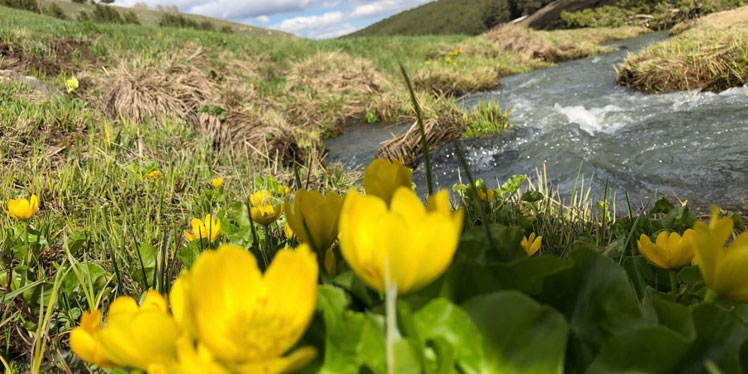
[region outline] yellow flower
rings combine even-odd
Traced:
[[[214,178],[213,180],[212,178],[211,185],[216,189],[221,188],[224,184],[224,178]]]
[[[161,177],[162,175],[162,173],[160,171],[156,170],[151,172],[150,172],[145,175],[146,179],[150,180],[154,180]]]
[[[65,87],[67,91],[67,93],[70,93],[74,91],[79,87],[79,83],[76,77],[73,76],[65,81]]]
[[[717,207],[713,205],[711,218],[708,225],[702,222],[696,222],[694,226],[693,240],[694,250],[694,263],[698,265],[705,283],[708,288],[714,291],[719,295],[735,301],[748,302],[748,250],[748,233],[743,233],[735,238],[728,247],[723,247],[732,234],[734,222],[730,217],[719,218]]]
[[[426,66],[427,65],[430,65],[432,63],[430,62],[432,61],[429,60],[425,61]]]
[[[146,295],[142,305],[138,306],[136,301],[130,297],[120,297],[111,304],[106,321],[106,326],[98,332],[97,336],[101,345],[109,358],[118,366],[138,368],[142,370],[151,371],[155,368],[173,365],[177,358],[177,342],[182,332],[176,322],[168,312],[166,300],[156,291],[150,290]]]
[[[453,60],[449,57],[447,57],[445,60],[446,63],[449,63]]]
[[[73,329],[70,335],[70,346],[72,351],[80,358],[84,361],[94,364],[102,368],[110,368],[115,365],[106,354],[97,338],[97,333],[103,328],[102,321],[102,314],[98,309],[91,312],[84,311],[80,320],[80,326]]]
[[[7,203],[8,214],[13,218],[18,220],[25,221],[29,219],[38,211],[39,205],[39,201],[36,195],[33,193],[29,199],[19,199],[17,200],[9,199]]]
[[[291,191],[290,187],[281,185],[278,188],[278,192],[279,192],[281,196],[287,196]]]
[[[171,365],[166,365],[166,367],[160,367],[162,373],[179,374],[232,374],[229,370],[218,363],[214,354],[199,342],[195,345],[191,337],[185,333],[177,342],[177,361]],[[148,374],[156,374],[157,370],[153,370]]]
[[[285,207],[287,222],[291,229],[296,235],[299,241],[311,244],[312,248],[319,250],[321,255],[325,249],[330,248],[337,237],[340,212],[343,202],[341,197],[336,193],[330,192],[325,196],[316,191],[309,191],[302,189],[297,192],[294,198],[293,209],[287,200]]]
[[[293,238],[294,234],[293,230],[291,228],[288,223],[287,221],[286,224],[284,226],[284,231],[285,237],[289,240],[291,240]]]
[[[537,236],[537,238],[535,233],[531,233],[529,237],[523,237],[522,242],[521,240],[521,245],[529,256],[533,255],[540,249],[542,241],[542,236]]]
[[[263,225],[269,225],[278,219],[282,213],[283,209],[281,204],[273,205],[273,198],[270,192],[266,190],[262,190],[250,195],[249,199],[251,204],[250,211],[250,215],[253,221]]]
[[[204,222],[196,218],[191,221],[192,233],[185,230],[184,234],[187,240],[191,241],[203,239],[208,239],[210,243],[214,242],[218,237],[220,233],[220,220],[214,218],[210,215],[206,215]]]
[[[480,199],[484,201],[491,202],[496,198],[496,194],[494,190],[492,189],[488,189],[484,192],[483,188],[476,188],[477,194],[477,195]]]
[[[375,196],[368,195],[364,196],[353,190],[348,193],[344,201],[340,219],[340,247],[342,256],[359,277],[371,287],[383,293],[391,281],[401,293],[417,290],[427,285],[444,272],[451,262],[454,255],[462,228],[463,212],[460,210],[453,212],[450,207],[448,194],[445,190],[430,196],[426,207],[410,188],[400,187],[394,194],[389,209],[385,200]]]
[[[694,259],[693,240],[693,230],[690,229],[685,231],[682,237],[676,233],[661,232],[658,236],[654,244],[648,236],[643,234],[637,242],[638,248],[641,254],[657,267],[665,269],[675,269],[690,263]]]
[[[188,277],[184,281],[189,284],[181,289],[186,293],[181,303],[189,305],[186,309],[191,326],[194,336],[218,359],[236,372],[272,374],[297,370],[312,359],[316,353],[312,347],[300,348],[284,357],[302,336],[313,315],[316,301],[318,269],[316,258],[307,245],[301,245],[296,250],[284,249],[279,251],[263,276],[258,268],[255,259],[246,249],[231,245],[223,245],[215,251],[204,252],[195,263]]]
[[[388,206],[396,190],[400,187],[405,187],[410,189],[412,184],[412,170],[406,167],[397,161],[390,161],[383,159],[376,159],[365,169],[362,183],[367,195],[373,195],[379,197],[385,201]]]

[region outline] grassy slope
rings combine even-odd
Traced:
[[[461,34],[476,35],[487,30],[483,22],[483,7],[493,0],[439,0],[394,15],[351,34],[351,36],[402,35],[426,35]]]
[[[280,31],[265,29],[258,27],[200,15],[188,14],[181,14],[184,16],[197,22],[209,21],[214,24],[216,29],[225,26],[230,27],[236,33],[257,36],[289,37],[293,35]],[[81,11],[90,11],[94,5],[87,3],[77,3],[67,0],[40,0],[40,5],[45,5],[53,2],[58,4],[69,18],[75,19]],[[121,11],[131,10],[136,14],[141,24],[147,26],[156,26],[164,12],[156,10],[137,8],[128,8],[111,5]]]
[[[619,70],[618,79],[620,84],[645,92],[664,92],[680,90],[699,89],[714,91],[720,91],[731,87],[742,86],[748,81],[748,6],[712,14],[687,24],[678,25],[674,30],[678,34],[672,38],[652,46],[636,54],[628,56]]]
[[[46,239],[29,262],[18,253],[14,264],[26,264],[32,269],[23,276],[50,285],[58,265],[64,261],[62,248],[68,246],[77,260],[100,266],[112,293],[138,295],[144,287],[138,254],[142,243],[165,249],[172,262],[171,276],[179,272],[176,250],[184,245],[181,232],[192,217],[202,217],[210,213],[236,217],[238,206],[230,201],[244,201],[250,192],[267,185],[263,178],[272,175],[292,185],[292,172],[278,155],[266,152],[267,159],[252,152],[268,142],[291,142],[306,150],[302,157],[313,156],[321,134],[362,119],[371,110],[381,119],[410,119],[408,100],[398,77],[397,60],[402,60],[415,79],[428,119],[447,127],[453,121],[465,121],[450,99],[433,97],[434,82],[453,84],[439,89],[455,92],[496,84],[497,76],[549,65],[546,61],[503,48],[488,37],[441,36],[381,38],[355,38],[327,41],[298,40],[132,25],[82,24],[5,8],[0,11],[1,49],[0,70],[11,69],[34,75],[59,90],[68,76],[77,75],[82,83],[77,92],[45,98],[16,82],[0,81],[0,201],[37,193],[43,204],[33,224]],[[103,97],[111,86],[128,92],[144,86],[146,93],[159,94],[149,87],[173,87],[168,82],[181,82],[192,71],[200,92],[213,94],[204,103],[226,109],[225,120],[218,115],[208,116],[223,129],[228,129],[231,140],[244,140],[252,146],[216,147],[217,136],[206,129],[194,106],[182,116],[169,112],[142,120],[120,118]],[[13,303],[4,303],[2,313],[13,317],[0,325],[0,354],[21,372],[28,361],[38,307],[32,294]],[[77,372],[85,371],[67,352],[67,332],[79,316],[83,293],[73,290],[49,329],[50,340],[44,365],[51,372],[60,372],[60,356]],[[312,166],[311,187],[343,190],[352,182],[348,174]],[[2,213],[0,217],[0,247],[4,253],[23,250],[25,244],[17,239],[24,229]],[[461,46],[465,52],[457,58],[458,66],[432,62]],[[209,180],[216,176],[228,178],[224,190],[212,191]],[[527,32],[532,38],[548,39],[546,47],[553,48],[552,34]],[[152,170],[161,170],[164,177],[150,182],[143,175]],[[0,264],[0,284],[7,279],[6,258]],[[227,232],[238,222],[227,219],[221,223]],[[80,47],[72,52],[61,47],[73,42]],[[138,100],[123,100],[125,109]],[[103,297],[107,303],[115,294],[107,293]],[[139,77],[128,82],[128,75]]]

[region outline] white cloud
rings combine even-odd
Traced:
[[[270,18],[267,16],[264,15],[256,17],[257,21],[264,25],[269,23],[270,22]]]
[[[306,30],[313,31],[327,28],[332,25],[338,24],[342,22],[344,18],[344,13],[338,11],[332,12],[325,13],[319,16],[303,16],[287,19],[280,23],[277,28],[283,31],[295,33]]]
[[[323,8],[332,8],[337,6],[340,4],[341,0],[336,0],[332,1],[324,1],[323,4]]]
[[[349,15],[353,18],[366,18],[384,16],[393,14],[397,12],[416,7],[430,1],[431,0],[376,0],[376,1],[364,3],[355,7],[354,11]]]
[[[181,12],[200,14],[220,18],[235,20],[253,18],[259,16],[267,16],[287,12],[303,11],[313,5],[321,2],[324,0],[117,0],[117,5],[131,6],[138,2],[144,2],[152,7],[158,4],[165,5],[176,5]]]
[[[348,23],[341,25],[334,25],[334,27],[330,27],[325,30],[318,33],[313,36],[314,38],[321,39],[327,39],[336,38],[344,35],[349,34],[359,29],[358,28]]]

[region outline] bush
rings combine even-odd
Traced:
[[[126,24],[128,23],[139,24],[139,21],[136,15],[131,11],[124,12],[124,16],[118,12],[115,8],[108,6],[97,4],[95,4],[94,9],[89,12],[82,11],[78,16],[78,20],[82,22],[87,21],[101,23],[107,23]]]
[[[161,16],[158,25],[164,27],[189,28],[201,30],[211,31],[215,31],[215,26],[209,21],[203,21],[199,23],[182,15],[178,14],[165,14]]]
[[[561,17],[564,27],[569,28],[600,27],[618,27],[626,25],[635,26],[644,26],[654,30],[671,29],[675,24],[716,12],[735,8],[744,5],[743,0],[671,0],[661,1],[639,0],[625,0],[620,2],[615,6],[606,6],[574,12],[562,12]]]
[[[43,14],[64,20],[68,20],[69,18],[65,13],[61,7],[55,2],[51,2],[48,6],[43,9]]]
[[[39,6],[36,0],[0,0],[0,5],[18,9],[20,9],[36,13],[41,13]]]
[[[631,19],[635,16],[634,12],[630,11],[614,6],[604,6],[599,8],[590,8],[574,12],[563,11],[561,14],[561,20],[566,28],[604,27],[618,27],[635,24]]]
[[[218,30],[222,33],[226,33],[229,34],[233,33],[233,28],[227,25],[223,25],[225,26],[220,26],[222,27]]]
[[[140,24],[140,22],[135,12],[131,11],[126,11],[122,13],[122,16],[124,23],[133,24]]]

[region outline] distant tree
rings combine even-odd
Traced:
[[[57,2],[50,2],[43,10],[43,14],[50,16],[60,19],[65,20],[69,19],[68,17],[63,10],[58,4]]]
[[[485,4],[485,8],[483,12],[483,23],[486,29],[490,29],[499,24],[507,22],[513,18],[513,16],[510,8],[510,4],[508,0],[490,0]]]
[[[111,4],[114,3],[114,0],[99,0],[99,3],[107,4]]]
[[[130,10],[131,11],[126,11],[122,12],[122,18],[124,22],[124,23],[133,24],[140,24],[140,22],[136,13]]]
[[[20,9],[36,13],[41,13],[39,5],[36,0],[0,0],[0,5],[1,5],[13,8]]]

